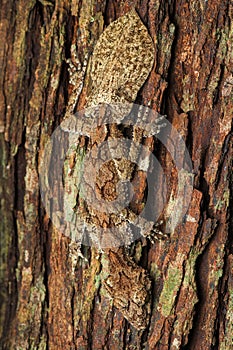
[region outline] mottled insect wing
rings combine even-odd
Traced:
[[[152,68],[154,60],[154,46],[151,38],[148,33],[147,29],[142,22],[135,10],[132,10],[109,25],[101,35],[94,49],[91,62],[90,75],[90,89],[87,107],[97,105],[101,103],[122,103],[135,101],[138,92],[146,80]]]

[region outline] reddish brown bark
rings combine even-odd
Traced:
[[[1,348],[6,349],[213,349],[230,349],[232,345],[233,290],[232,281],[232,119],[233,112],[232,5],[228,0],[198,1],[111,1],[107,3],[100,1],[85,2],[73,1],[2,1],[0,17],[1,21],[0,64],[2,73],[0,77],[0,140],[1,246],[1,328]],[[111,301],[102,293],[101,284],[102,267],[96,257],[97,253],[94,249],[86,252],[90,263],[73,265],[68,238],[59,234],[51,223],[40,199],[38,168],[45,143],[62,120],[71,90],[65,58],[70,57],[70,46],[77,42],[79,60],[83,63],[85,55],[90,54],[100,34],[108,24],[131,9],[134,5],[148,29],[155,44],[155,64],[147,82],[139,94],[137,102],[150,102],[154,110],[167,115],[168,119],[184,138],[192,161],[194,172],[194,191],[185,221],[177,227],[169,242],[162,242],[142,249],[139,242],[135,249],[135,260],[149,272],[152,280],[153,309],[149,326],[145,332],[137,332],[112,305]],[[176,191],[177,181],[173,160],[164,147],[159,147],[158,156],[163,166],[170,194]],[[85,102],[85,86],[79,102],[81,108]],[[171,205],[164,210],[165,217],[171,215]],[[153,139],[147,139],[149,147],[153,144]]]

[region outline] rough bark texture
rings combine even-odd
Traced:
[[[2,349],[225,349],[232,349],[233,320],[232,249],[233,216],[232,207],[232,162],[233,68],[232,53],[233,39],[232,4],[229,0],[196,1],[116,1],[47,1],[3,0],[1,4],[0,79],[0,136],[1,250],[1,320],[0,329]],[[143,247],[137,242],[135,260],[149,272],[152,279],[153,308],[149,326],[144,332],[135,330],[112,305],[100,286],[102,268],[94,250],[86,252],[90,262],[83,266],[80,262],[76,264],[75,253],[70,251],[70,240],[57,232],[44,210],[39,191],[38,168],[45,143],[62,120],[72,87],[68,83],[68,73],[65,59],[70,57],[71,47],[77,43],[79,61],[83,64],[85,57],[91,53],[100,34],[109,23],[130,10],[134,5],[148,29],[155,45],[155,63],[148,80],[138,97],[138,102],[152,102],[153,109],[165,114],[185,140],[193,163],[195,182],[191,203],[185,221],[177,227],[169,241]],[[160,146],[160,160],[166,174],[170,195],[176,191],[176,174],[171,157]],[[80,108],[85,104],[85,86],[79,101]],[[177,209],[170,206],[165,210],[167,216]]]

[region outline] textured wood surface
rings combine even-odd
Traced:
[[[71,48],[77,47],[81,68],[92,51],[100,35],[109,24],[132,9],[132,1],[88,2],[73,1],[69,2],[3,1],[1,6],[0,79],[0,135],[1,169],[0,174],[1,212],[0,230],[1,234],[1,348],[6,349],[206,349],[230,349],[232,345],[232,287],[232,171],[232,4],[228,1],[164,1],[136,2],[136,9],[148,29],[155,48],[154,65],[149,78],[137,98],[137,102],[150,103],[151,108],[166,115],[185,140],[193,163],[195,183],[191,204],[184,222],[176,230],[170,243],[164,242],[146,247],[137,243],[131,253],[138,265],[149,270],[151,279],[152,311],[148,329],[144,332],[134,329],[114,307],[104,293],[100,281],[104,261],[100,261],[95,250],[84,252],[90,262],[81,267],[77,262],[77,257],[68,238],[61,236],[51,224],[41,202],[39,193],[38,170],[43,148],[56,126],[62,121],[73,87],[68,84],[68,72],[65,60],[70,57]],[[169,196],[176,192],[177,181],[173,161],[162,145],[157,145],[158,152],[169,186]],[[89,84],[84,84],[78,102],[79,110],[85,106]],[[138,179],[138,203],[144,191],[139,184],[144,182],[142,173]],[[177,210],[170,205],[167,209],[166,215]],[[146,140],[148,146],[153,148],[153,138]]]

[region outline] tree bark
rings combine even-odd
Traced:
[[[1,162],[0,182],[1,204],[1,259],[0,270],[1,290],[0,331],[1,349],[231,349],[233,329],[232,236],[233,229],[232,192],[232,165],[233,65],[232,52],[233,40],[232,3],[226,0],[201,1],[108,1],[11,1],[1,2],[1,38],[0,47],[1,57],[0,98],[1,118],[0,122]],[[39,181],[39,166],[44,148],[56,127],[62,122],[72,90],[68,80],[69,75],[66,60],[72,56],[72,48],[76,48],[81,67],[90,55],[100,35],[109,23],[131,10],[133,5],[149,31],[155,46],[155,64],[146,83],[139,93],[136,102],[144,104],[150,102],[153,109],[165,115],[184,139],[192,161],[194,178],[194,185],[189,208],[184,219],[171,234],[170,240],[142,247],[140,242],[136,243],[134,260],[148,272],[152,281],[152,311],[149,324],[145,331],[139,331],[129,324],[101,288],[102,268],[95,249],[86,249],[88,264],[76,259],[75,252],[71,251],[70,239],[59,233],[51,222],[41,200]],[[177,174],[171,156],[161,144],[156,151],[167,179],[169,200],[164,212],[165,219],[174,216],[177,208],[172,205],[172,199],[177,189]],[[88,87],[84,85],[78,103],[79,109],[84,106]],[[148,140],[148,145],[154,144],[152,140]]]

